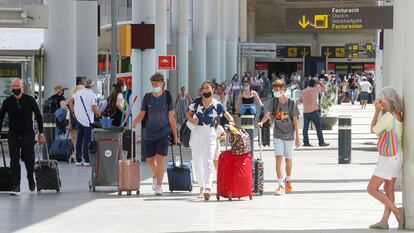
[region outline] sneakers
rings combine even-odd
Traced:
[[[290,181],[285,180],[285,192],[288,193],[292,192],[292,186]]]
[[[159,196],[163,194],[162,187],[159,185],[157,185],[155,189],[155,195]]]
[[[329,143],[323,142],[325,143],[320,143],[319,146],[322,147],[326,147],[330,145]]]
[[[28,178],[29,188],[29,189],[32,193],[35,189],[36,185],[34,180],[32,176],[31,178]]]
[[[78,166],[82,166],[83,164],[83,162],[76,162],[75,165]]]
[[[20,191],[20,187],[18,186],[14,186],[11,190],[9,194],[11,195],[9,196],[19,196],[21,194]]]
[[[285,188],[284,187],[280,185],[276,190],[275,193],[275,195],[280,196],[280,195],[284,195],[285,193]]]
[[[86,167],[90,167],[90,163],[84,162],[83,161],[82,166]]]
[[[154,177],[153,176],[152,189],[154,191],[155,191],[157,186],[157,179]]]
[[[312,145],[308,143],[304,143],[303,146],[306,147],[314,147]]]

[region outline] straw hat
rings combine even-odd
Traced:
[[[52,95],[55,95],[61,91],[64,90],[68,90],[68,88],[66,88],[62,85],[56,85],[54,88],[54,94]]]

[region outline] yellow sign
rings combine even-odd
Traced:
[[[328,15],[315,15],[314,18],[314,27],[318,29],[324,29],[328,28]]]
[[[297,57],[297,48],[288,48],[288,57]]]
[[[335,57],[345,57],[345,48],[336,48],[335,51]]]
[[[329,49],[331,48],[327,48],[324,53],[326,57],[330,57],[332,54],[331,50]]]
[[[358,53],[355,53],[351,56],[354,58],[358,58]]]
[[[372,50],[372,45],[371,44],[367,44],[366,47],[366,48],[368,51]]]
[[[352,48],[352,50],[358,51],[358,45],[353,45]]]
[[[309,24],[310,23],[309,20],[307,20],[305,15],[302,15],[302,19],[298,21],[298,23],[303,29],[307,27]]]

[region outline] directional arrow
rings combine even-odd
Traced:
[[[298,22],[300,26],[304,29],[308,26],[310,22],[308,21],[310,20],[306,20],[306,16],[304,15],[302,15],[302,20],[299,20]]]
[[[330,48],[327,48],[325,52],[324,53],[326,57],[327,57],[331,56],[332,52],[331,53]]]
[[[309,53],[305,47],[301,53],[303,57],[306,57]]]

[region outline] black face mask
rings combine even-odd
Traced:
[[[203,93],[203,97],[208,98],[210,98],[212,95],[212,93],[210,92],[206,93]]]
[[[21,89],[12,89],[12,93],[16,96],[17,96],[21,94]]]

